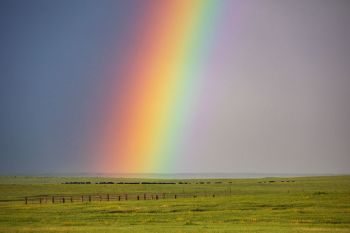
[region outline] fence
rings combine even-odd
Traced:
[[[70,195],[50,195],[36,196],[24,197],[24,204],[45,204],[68,203],[86,202],[107,201],[122,201],[135,200],[139,201],[167,199],[190,198],[204,197],[208,197],[225,196],[229,194],[225,192],[226,193],[210,193],[212,194],[206,193],[148,193],[114,194],[92,194]]]

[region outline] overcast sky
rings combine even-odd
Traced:
[[[241,3],[237,19],[228,30],[222,58],[224,60],[221,74],[211,78],[200,89],[200,99],[194,111],[191,138],[183,155],[191,161],[183,164],[170,172],[219,172],[296,173],[350,173],[350,1],[332,0],[284,0],[280,1],[257,0]],[[99,172],[104,171],[87,171],[79,162],[90,158],[80,153],[85,144],[84,136],[87,125],[91,126],[98,115],[91,114],[91,109],[98,112],[103,91],[109,77],[103,77],[107,65],[115,54],[127,41],[120,35],[127,32],[142,9],[143,4],[132,1],[3,1],[0,6],[0,173]],[[196,116],[202,116],[200,125],[195,122]]]

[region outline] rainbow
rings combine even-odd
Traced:
[[[171,172],[181,156],[182,145],[186,137],[186,132],[193,116],[193,110],[199,97],[199,88],[211,59],[209,54],[213,44],[220,43],[215,37],[215,31],[220,25],[220,16],[230,1],[194,0],[156,1],[149,1],[135,29],[137,33],[136,42],[129,47],[123,55],[123,63],[115,74],[117,80],[113,88],[113,93],[105,102],[108,110],[104,118],[95,152],[102,158],[98,165],[103,171],[125,173]]]

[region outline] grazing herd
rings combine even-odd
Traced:
[[[110,181],[104,182],[106,181],[101,182],[97,182],[93,183],[89,181],[76,181],[72,182],[65,182],[61,184],[105,184],[133,184],[131,185],[138,184],[153,184],[162,185],[167,184],[165,185],[171,184],[175,185],[176,184],[221,184],[224,183],[220,181],[212,182],[197,182],[193,183],[187,182],[150,182],[114,182]],[[233,182],[229,182],[227,183],[231,183]]]

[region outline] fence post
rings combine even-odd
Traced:
[[[119,202],[121,200],[121,196],[119,194],[118,198]]]
[[[163,193],[163,199],[165,199],[165,193]]]
[[[71,203],[73,203],[73,197],[72,196],[70,197]]]
[[[158,200],[158,195],[156,195],[156,200]]]
[[[42,198],[40,196],[39,201],[39,203],[42,204]]]
[[[125,194],[125,200],[128,200],[128,194]]]
[[[91,195],[89,195],[89,202],[91,202]]]
[[[139,200],[139,195],[137,195],[137,200]]]
[[[108,193],[107,196],[107,201],[110,201],[110,197]]]
[[[55,203],[55,199],[53,195],[52,197],[52,203],[54,204]]]
[[[175,193],[174,199],[177,199],[177,195]]]
[[[29,198],[25,197],[25,204],[28,204],[28,199]]]
[[[146,200],[146,194],[144,194],[144,200]]]
[[[82,194],[81,199],[82,203],[84,200],[84,196]]]
[[[64,204],[65,202],[65,198],[63,196],[62,201]]]

